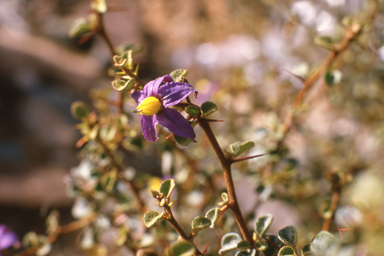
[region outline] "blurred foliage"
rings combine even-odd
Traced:
[[[76,229],[81,229],[80,246],[88,255],[111,255],[101,239],[102,234],[112,230],[116,246],[129,248],[129,255],[255,255],[383,255],[384,222],[383,218],[384,196],[383,176],[384,156],[382,145],[384,141],[384,75],[383,1],[280,1],[276,0],[244,1],[218,1],[214,9],[202,9],[198,20],[199,32],[191,36],[198,44],[194,46],[186,45],[183,51],[174,47],[172,58],[177,69],[169,73],[176,82],[190,82],[199,93],[177,105],[175,109],[183,113],[197,133],[197,142],[171,134],[162,127],[157,144],[148,143],[141,134],[138,116],[130,112],[134,107],[130,94],[144,87],[135,58],[142,47],[130,43],[111,49],[113,67],[109,67],[112,87],[90,90],[91,105],[78,101],[72,104],[71,113],[80,123],[76,126],[82,136],[76,145],[79,149],[80,164],[71,170],[67,180],[68,194],[75,199],[71,214],[78,220],[73,226],[60,226],[59,215],[55,210],[47,218],[47,236],[31,232],[25,235],[22,243],[25,248],[37,248],[36,255],[47,255],[57,236]],[[234,164],[232,173],[242,211],[253,239],[251,243],[244,237],[228,209],[234,206],[217,157],[198,124],[203,119],[209,121],[228,161]],[[92,34],[102,37],[110,47],[108,35],[101,18],[108,9],[104,1],[92,1],[89,18],[76,20],[70,32],[71,37],[86,39]],[[134,159],[144,155],[146,163],[158,158],[162,165],[156,174],[132,164]],[[295,99],[318,69],[322,71],[320,78],[312,83],[302,102],[293,108]],[[270,202],[277,202],[277,206],[261,217],[263,207]],[[344,41],[348,44],[344,52],[339,49]],[[332,61],[323,69],[328,55]],[[287,122],[286,116],[292,116],[292,122]],[[344,40],[352,34],[351,41]],[[182,62],[189,58],[192,63]]]

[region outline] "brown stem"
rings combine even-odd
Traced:
[[[331,216],[327,216],[329,217],[324,220],[322,230],[327,231],[329,231],[332,223],[334,219],[334,216],[340,200],[340,195],[342,187],[341,182],[339,177],[336,173],[332,173],[334,174],[331,174],[330,178],[332,185],[332,196],[331,203],[329,211],[331,212]]]
[[[98,33],[106,43],[111,54],[111,56],[113,56],[117,55],[117,52],[116,52],[111,40],[105,29],[104,16],[102,13],[97,13],[99,22],[99,26]],[[116,104],[118,112],[118,114],[120,114],[124,113],[124,107],[123,109],[124,99],[124,92],[120,92],[118,95],[118,98]]]
[[[360,24],[355,24],[352,28],[347,30],[344,38],[342,42],[333,50],[329,53],[327,57],[319,68],[308,78],[303,82],[303,87],[299,92],[294,102],[292,107],[292,111],[287,116],[283,125],[283,138],[279,142],[279,147],[281,144],[291,127],[293,122],[293,118],[294,114],[302,103],[304,99],[307,92],[311,87],[322,75],[327,69],[335,58],[347,49],[350,44],[360,33],[362,28]]]
[[[48,241],[51,243],[55,242],[59,235],[67,234],[75,231],[80,229],[81,228],[89,225],[94,221],[98,214],[94,213],[80,219],[72,222],[64,226],[58,227],[55,232],[54,232],[47,237]],[[12,255],[15,256],[29,256],[34,254],[38,251],[41,246],[42,245],[38,245],[27,249],[19,253]]]
[[[215,136],[210,126],[209,122],[207,122],[203,119],[199,119],[198,123],[203,130],[206,134],[219,160],[223,170],[223,174],[225,179],[226,185],[229,198],[228,206],[231,210],[239,227],[241,233],[244,239],[249,242],[252,248],[254,248],[254,244],[252,236],[242,215],[238,202],[236,195],[234,184],[231,171],[231,160],[226,158],[222,150],[219,145]]]
[[[179,224],[174,217],[174,216],[171,209],[168,205],[164,205],[164,209],[169,216],[167,219],[176,231],[184,240],[189,241],[195,246],[196,250],[194,255],[203,255],[194,243],[193,241],[193,237],[192,236],[188,236]]]
[[[97,15],[99,22],[99,26],[98,33],[103,39],[106,43],[110,51],[112,57],[113,56],[117,54],[108,34],[106,33],[104,21],[104,17],[102,13],[97,13]]]

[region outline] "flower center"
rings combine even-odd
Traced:
[[[140,113],[138,114],[150,116],[158,113],[159,112],[162,105],[158,98],[152,96],[144,99],[137,107],[135,113]]]

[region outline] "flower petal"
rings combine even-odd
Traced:
[[[0,235],[0,251],[9,247],[17,241],[18,241],[18,239],[15,233],[9,229],[6,225],[2,224],[0,228],[1,228]]]
[[[162,98],[164,107],[172,106],[177,104],[187,97],[188,95],[194,91],[195,91],[191,84],[187,84],[189,83],[174,82],[170,82],[160,87],[158,91],[158,95]]]
[[[171,132],[179,136],[189,138],[193,140],[194,140],[196,136],[194,131],[191,125],[190,124],[177,110],[169,108],[165,108],[157,114],[156,115],[157,121],[158,119],[159,124],[165,127]]]
[[[157,141],[157,137],[156,126],[158,122],[156,117],[155,115],[149,116],[147,116],[143,115],[142,117],[141,115],[141,120],[142,132],[144,136],[147,141],[152,141],[156,142]]]
[[[144,86],[143,91],[146,96],[147,97],[155,95],[156,96],[158,95],[158,91],[161,84],[164,82],[164,83],[173,82],[173,80],[171,76],[167,75],[165,75],[149,82]]]
[[[140,99],[140,97],[144,96],[142,97],[145,98],[145,97],[142,92],[143,91],[136,91],[136,90],[132,92],[130,96],[132,98],[139,104],[139,100],[140,102],[144,99]]]

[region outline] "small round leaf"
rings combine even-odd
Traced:
[[[330,248],[332,244],[336,243],[337,242],[335,236],[330,233],[326,231],[320,231],[315,237],[312,242],[311,245],[311,249],[320,255],[326,255],[327,253],[328,248]]]
[[[219,217],[221,212],[220,208],[213,208],[209,210],[205,215],[205,217],[206,217],[211,220],[211,224],[210,227],[211,229],[215,227],[214,226]]]
[[[290,246],[285,246],[281,248],[278,253],[278,256],[294,256],[296,255],[294,249]]]
[[[81,101],[76,101],[71,104],[71,112],[72,116],[78,120],[80,120],[85,117],[89,115],[90,111],[88,105],[85,103]]]
[[[245,251],[239,251],[234,255],[237,256],[254,256],[256,255],[256,251],[257,250],[253,249],[249,252]]]
[[[260,234],[264,235],[266,231],[267,231],[271,224],[273,219],[273,215],[271,214],[267,214],[267,215],[259,217],[256,221],[255,224],[255,231]]]
[[[237,244],[242,241],[242,239],[240,235],[236,233],[232,232],[224,235],[221,240],[221,249],[219,250],[219,254],[221,255],[237,248]]]
[[[144,216],[144,223],[147,228],[151,227],[152,226],[160,219],[164,216],[164,212],[163,212],[159,214],[158,212],[152,210],[147,212],[146,212]]]
[[[187,107],[186,106],[185,110],[189,115],[194,116],[194,117],[198,115],[200,111],[198,107],[192,105]]]
[[[295,227],[293,226],[288,226],[278,231],[278,238],[285,244],[290,246],[295,247],[297,240],[297,231]]]
[[[194,254],[196,250],[196,249],[192,243],[185,241],[180,241],[178,242],[177,242],[170,247],[170,254],[174,256],[190,256]]]
[[[182,77],[183,78],[187,75],[188,71],[189,70],[182,69],[178,69],[173,71],[170,73],[171,78],[172,77],[175,82],[179,82],[182,81]]]
[[[192,230],[192,232],[196,234],[202,230],[206,228],[210,227],[211,223],[211,220],[205,217],[198,217],[194,218],[191,224]]]
[[[203,117],[206,117],[212,114],[217,111],[218,108],[217,107],[215,103],[207,101],[208,102],[204,102],[201,106],[201,109]]]
[[[160,191],[161,194],[162,192],[165,198],[169,198],[171,194],[175,188],[176,185],[174,180],[172,179],[168,179],[166,180],[165,180],[161,183],[159,191]]]
[[[250,248],[250,243],[248,241],[242,240],[244,241],[240,241],[237,245],[237,249],[242,250],[246,250]]]

